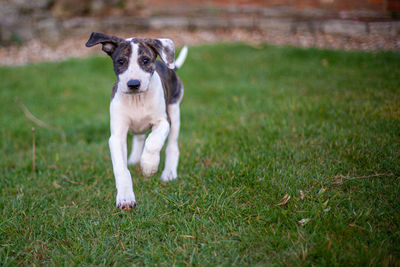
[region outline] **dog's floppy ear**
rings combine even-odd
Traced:
[[[162,60],[167,66],[170,69],[175,69],[175,64],[174,60],[175,56],[175,49],[173,41],[169,39],[164,39],[160,38],[162,39],[145,39],[146,44],[147,44],[159,55]]]
[[[105,34],[94,32],[93,31],[89,39],[86,44],[86,47],[91,47],[100,43],[102,44],[102,50],[110,56],[112,56],[112,55],[116,48],[123,39],[120,38],[115,36],[109,36]]]

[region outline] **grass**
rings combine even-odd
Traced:
[[[115,187],[107,141],[109,136],[108,106],[114,77],[110,60],[104,57],[68,60],[64,62],[0,68],[0,132],[1,136],[0,189],[0,265],[127,265],[248,265],[400,265],[400,54],[392,52],[365,53],[266,46],[253,47],[241,44],[222,44],[190,48],[187,61],[179,73],[185,85],[185,95],[182,105],[179,178],[167,185],[159,181],[160,171],[154,178],[146,179],[131,168],[138,206],[131,212],[121,212],[115,208]],[[24,115],[16,100],[20,101],[37,117],[54,128],[47,129],[36,125]],[[36,170],[32,172],[32,127],[36,127]],[[290,198],[286,204],[283,198],[287,193]]]

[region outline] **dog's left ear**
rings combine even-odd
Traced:
[[[170,69],[175,69],[175,60],[174,62],[175,54],[175,50],[173,41],[169,39],[145,39],[146,44],[153,48],[154,51],[159,55],[162,60],[167,66]]]
[[[91,47],[100,43],[102,44],[102,50],[110,56],[112,57],[112,55],[116,48],[116,47],[124,40],[120,38],[115,36],[109,36],[105,34],[94,32],[93,32],[90,37],[86,44],[86,47]]]

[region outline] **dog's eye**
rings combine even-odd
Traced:
[[[146,57],[142,59],[143,64],[145,65],[149,63],[150,61],[150,59]]]
[[[125,61],[125,59],[121,58],[122,59],[118,59],[118,61],[117,61],[119,65],[124,65]]]

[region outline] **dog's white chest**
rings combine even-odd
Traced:
[[[129,114],[130,121],[129,126],[129,132],[133,134],[140,134],[144,133],[150,129],[152,125],[151,122],[153,121],[152,114],[147,114],[149,113],[145,110],[140,108],[134,108]]]
[[[154,99],[147,94],[143,94],[139,95],[122,95],[117,96],[112,100],[110,108],[111,116],[112,117],[111,121],[115,120],[119,121],[123,124],[128,126],[129,132],[133,134],[142,134],[146,132],[156,123],[161,119],[166,117],[165,108],[164,102],[154,101]]]

